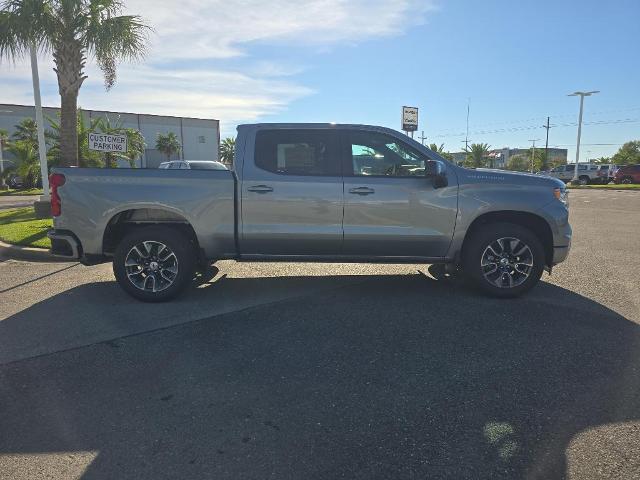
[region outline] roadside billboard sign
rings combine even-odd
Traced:
[[[402,130],[408,132],[412,132],[418,130],[418,107],[413,107],[403,106],[402,111]]]
[[[93,133],[88,133],[88,147],[90,150],[104,152],[127,153],[127,139],[126,135]]]

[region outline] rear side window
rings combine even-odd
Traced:
[[[264,130],[257,132],[255,158],[256,166],[264,170],[283,175],[333,176],[340,176],[340,167],[336,136],[334,132],[326,130],[300,129],[280,129],[276,130]]]

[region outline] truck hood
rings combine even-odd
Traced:
[[[559,188],[564,189],[565,185],[563,181],[547,176],[521,172],[515,172],[495,169],[481,168],[475,169],[461,168],[461,176],[465,183],[484,183],[539,186],[546,185],[552,188]]]

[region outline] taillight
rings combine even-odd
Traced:
[[[61,215],[61,200],[58,193],[58,188],[65,184],[66,179],[64,175],[58,173],[50,174],[49,181],[51,189],[51,214],[55,217]]]

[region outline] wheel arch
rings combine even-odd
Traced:
[[[552,231],[547,221],[542,217],[533,213],[527,212],[505,210],[501,211],[488,212],[477,217],[470,225],[465,235],[460,253],[462,254],[465,248],[475,232],[487,225],[493,223],[513,223],[524,227],[532,231],[539,239],[543,246],[545,254],[545,263],[548,267],[553,261],[553,236]]]
[[[102,246],[102,254],[112,255],[121,239],[133,230],[147,226],[153,225],[160,226],[166,226],[177,230],[184,234],[195,246],[198,252],[200,251],[198,239],[194,229],[189,220],[179,213],[168,209],[158,208],[133,208],[122,210],[112,216],[107,223],[103,233]]]

